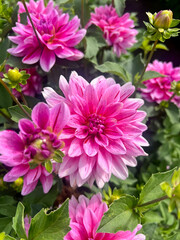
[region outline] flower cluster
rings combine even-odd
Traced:
[[[146,154],[141,146],[148,146],[147,142],[142,136],[142,132],[146,130],[146,125],[140,122],[146,117],[146,113],[137,109],[143,104],[143,100],[130,98],[129,97],[134,91],[134,86],[130,83],[121,86],[115,82],[112,78],[105,78],[102,76],[96,78],[89,83],[75,72],[71,73],[69,84],[63,76],[60,77],[59,85],[66,98],[61,97],[52,89],[48,87],[44,89],[43,94],[48,104],[52,107],[60,102],[64,102],[69,106],[71,114],[70,120],[63,130],[61,138],[65,143],[65,156],[62,163],[59,168],[59,177],[69,176],[70,180],[71,186],[80,186],[87,182],[92,186],[95,179],[98,187],[102,188],[105,182],[108,182],[112,174],[121,179],[126,179],[128,175],[128,170],[126,166],[136,166],[137,163],[135,157]]]
[[[63,13],[56,8],[53,8],[53,2],[49,0],[49,3],[45,8],[43,0],[35,1],[31,0],[28,6],[30,13],[31,18],[35,27],[38,38],[37,38],[29,19],[27,24],[25,26],[19,22],[17,22],[15,27],[13,27],[13,30],[16,34],[16,36],[11,36],[8,38],[18,46],[9,49],[8,52],[13,55],[17,57],[23,57],[22,62],[26,64],[32,64],[36,63],[40,60],[40,65],[43,70],[47,72],[54,66],[56,60],[56,56],[61,59],[66,59],[76,61],[83,57],[83,53],[73,47],[80,42],[86,33],[85,29],[78,30],[80,23],[80,19],[76,16],[71,20],[69,20],[69,14]],[[20,14],[24,11],[20,3]]]
[[[42,183],[44,192],[47,193],[51,187],[53,182],[53,177],[51,173],[46,170],[45,165],[46,163],[50,163],[57,151],[63,146],[63,142],[59,138],[62,129],[66,124],[69,118],[69,109],[64,103],[60,103],[50,110],[45,103],[38,103],[34,108],[32,112],[32,121],[25,119],[20,119],[19,124],[20,133],[18,134],[15,132],[10,130],[0,131],[0,142],[1,140],[0,151],[1,155],[0,158],[0,162],[12,168],[4,177],[4,181],[11,182],[24,175],[24,180],[22,192],[22,195],[26,195],[33,191],[37,184],[39,179]]]
[[[164,75],[164,77],[160,77],[147,80],[142,83],[147,87],[142,89],[141,88],[142,95],[147,101],[151,102],[155,102],[159,104],[160,102],[169,100],[173,94],[173,92],[170,92],[171,87],[171,83],[174,81],[178,82],[180,79],[180,67],[177,67],[173,68],[173,66],[172,62],[161,62],[157,60],[154,60],[153,63],[148,65],[147,70],[148,71],[154,71],[158,72],[163,75]],[[179,96],[175,96],[172,100],[177,106],[180,106],[180,98]]]
[[[86,240],[90,239],[95,240],[100,240],[98,239],[105,240],[145,240],[145,236],[142,234],[135,234],[141,229],[141,225],[137,225],[133,232],[129,231],[120,231],[116,233],[98,233],[96,232],[99,226],[99,225],[104,213],[108,210],[106,203],[102,202],[102,198],[100,193],[94,195],[90,200],[84,196],[81,195],[77,201],[74,196],[72,198],[69,203],[70,226],[72,230],[65,236],[64,240]]]
[[[109,46],[113,46],[113,50],[115,54],[119,57],[122,53],[126,53],[126,49],[132,47],[134,43],[136,43],[135,35],[136,36],[138,32],[134,28],[134,24],[133,20],[130,19],[130,17],[129,13],[124,14],[123,16],[119,17],[115,9],[111,6],[105,5],[106,6],[102,6],[95,8],[95,13],[91,13],[91,18],[87,26],[93,24],[97,26],[102,30],[104,35],[103,35],[106,41]]]

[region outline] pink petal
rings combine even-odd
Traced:
[[[33,108],[32,113],[32,119],[35,124],[42,129],[46,129],[49,124],[49,120],[50,112],[48,107],[47,104],[40,102],[42,103],[39,103]]]
[[[33,169],[29,169],[28,173],[26,175],[26,181],[27,185],[28,185],[34,182],[38,181],[39,177],[40,179],[41,173],[41,166],[39,166]]]
[[[83,153],[82,140],[80,140],[76,138],[74,138],[73,141],[72,141],[68,151],[68,154],[70,157],[74,157],[79,156]]]
[[[48,193],[52,186],[53,182],[53,177],[51,173],[49,176],[47,176],[41,175],[40,180],[42,184],[44,193]]]
[[[50,125],[55,133],[59,133],[64,127],[67,123],[70,117],[70,112],[68,106],[64,103],[62,102],[60,103],[51,109],[50,110]]]
[[[42,69],[46,72],[49,72],[50,70],[54,65],[56,60],[54,52],[49,50],[45,47],[40,58],[40,65]]]
[[[26,64],[33,64],[39,61],[41,53],[41,48],[39,48],[35,49],[33,52],[31,52],[22,59],[22,62]]]
[[[95,156],[97,154],[99,147],[97,143],[95,142],[93,137],[90,136],[88,137],[84,140],[83,147],[86,154],[91,157]]]
[[[112,173],[117,177],[124,180],[125,179],[128,177],[128,170],[125,164],[121,159],[119,156],[114,156],[112,162]]]
[[[38,182],[39,181],[36,181],[28,185],[27,184],[25,180],[24,178],[24,180],[23,187],[21,193],[23,196],[28,194],[32,192],[35,188]]]
[[[24,134],[32,134],[33,133],[35,129],[33,124],[30,120],[26,119],[20,119],[19,124],[18,123],[20,131]]]
[[[20,166],[16,166],[11,169],[4,177],[4,181],[11,182],[15,181],[18,178],[25,175],[28,171],[29,169],[29,165],[18,165]]]
[[[127,83],[122,86],[121,87],[121,94],[120,101],[123,101],[131,95],[132,95],[133,91],[134,93],[135,87],[131,85],[133,84],[129,82],[130,83]]]
[[[95,161],[96,160],[90,157],[85,154],[84,154],[82,155],[81,156],[79,160],[79,173],[82,179],[87,179],[92,172]]]
[[[14,152],[22,152],[24,149],[24,144],[23,142],[17,133],[13,131],[9,130],[5,130],[0,132],[0,153],[2,154],[6,154],[8,150],[8,152],[14,154]]]
[[[106,147],[107,151],[108,151],[113,154],[117,155],[121,154],[125,154],[126,153],[126,149],[122,141],[120,140],[122,139],[119,139],[115,141],[109,141],[109,145],[107,149]]]
[[[75,130],[75,136],[80,139],[83,139],[87,137],[89,132],[89,130],[87,126],[83,126],[78,128]]]
[[[105,147],[107,147],[109,145],[109,141],[107,137],[108,136],[106,136],[103,134],[97,134],[95,137],[95,142],[99,145]]]
[[[64,76],[61,75],[59,81],[59,87],[62,91],[65,97],[68,98],[69,90],[69,85],[67,81]]]

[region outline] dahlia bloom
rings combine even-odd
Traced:
[[[95,13],[91,13],[91,18],[88,24],[87,23],[87,27],[93,24],[97,26],[103,31],[103,35],[106,41],[109,46],[113,46],[113,50],[115,54],[119,57],[122,53],[126,53],[126,49],[132,47],[134,43],[136,43],[135,35],[136,36],[138,32],[134,28],[134,24],[133,20],[130,19],[130,14],[128,13],[124,14],[123,16],[119,17],[115,9],[111,6],[106,5],[104,6],[96,7],[95,9]]]
[[[76,61],[83,57],[83,53],[73,47],[79,43],[86,33],[85,29],[78,30],[80,23],[80,19],[76,16],[71,20],[69,22],[69,14],[65,13],[61,13],[57,8],[52,7],[53,3],[54,2],[50,1],[46,8],[44,5],[44,2],[41,0],[36,2],[32,1],[27,5],[30,10],[30,14],[38,36],[38,40],[35,34],[29,19],[27,25],[24,25],[19,22],[17,22],[15,27],[13,27],[13,30],[16,34],[16,36],[10,36],[9,39],[18,46],[9,49],[8,52],[13,55],[19,57],[23,57],[22,62],[26,64],[32,64],[36,63],[40,60],[40,65],[43,70],[47,73],[54,65],[56,60],[56,56],[61,59],[66,59]],[[21,12],[23,11],[20,7]],[[39,8],[41,10],[39,13]]]
[[[141,229],[141,225],[140,224],[135,228],[133,232],[129,231],[120,231],[116,233],[96,233],[97,230],[104,213],[108,210],[106,203],[102,202],[102,198],[100,193],[94,195],[90,200],[84,196],[82,194],[77,201],[73,195],[71,199],[69,202],[69,208],[70,222],[70,226],[72,230],[64,237],[64,240],[89,240],[87,239],[96,240],[145,240],[145,236],[142,234],[135,235]]]
[[[173,66],[172,62],[161,62],[157,60],[154,60],[152,64],[148,64],[147,71],[155,71],[160,73],[161,74],[166,76],[164,77],[160,77],[147,80],[142,83],[147,87],[145,89],[141,89],[142,94],[143,98],[150,102],[155,102],[159,104],[162,101],[168,101],[169,99],[173,94],[173,92],[170,92],[171,87],[171,83],[174,81],[180,81],[180,67],[177,67],[173,68]],[[175,103],[176,105],[180,107],[180,98],[179,96],[175,96],[171,101]]]
[[[4,181],[11,182],[15,181],[18,177],[24,176],[24,179],[22,191],[22,195],[26,195],[33,191],[37,184],[39,179],[41,181],[43,188],[45,194],[50,190],[53,182],[53,178],[52,174],[48,172],[44,166],[45,161],[50,161],[53,159],[55,152],[61,148],[63,144],[59,137],[61,130],[67,122],[69,117],[69,110],[67,106],[63,103],[58,104],[53,108],[49,110],[48,106],[44,103],[39,103],[33,108],[32,115],[32,121],[25,119],[20,119],[19,124],[20,133],[18,135],[15,131],[7,130],[0,132],[0,155],[0,162],[12,168],[4,177]]]
[[[71,186],[80,186],[87,182],[92,185],[95,179],[99,188],[103,187],[104,183],[109,181],[112,172],[117,178],[126,179],[128,175],[128,170],[126,166],[136,166],[137,163],[135,157],[146,154],[140,146],[148,146],[147,142],[142,136],[142,132],[146,130],[146,125],[140,122],[146,117],[146,113],[137,109],[143,104],[143,100],[130,98],[129,97],[134,91],[134,86],[130,83],[121,86],[115,82],[112,78],[105,78],[102,76],[96,78],[89,83],[75,72],[71,73],[69,84],[63,76],[60,76],[59,86],[66,98],[61,97],[52,89],[48,87],[44,88],[43,94],[47,102],[51,107],[61,102],[67,103],[70,109],[71,115],[70,120],[63,130],[61,138],[65,143],[65,156],[62,163],[59,167],[59,177],[69,176]]]

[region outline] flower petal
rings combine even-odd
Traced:
[[[32,113],[32,119],[35,124],[42,129],[46,129],[49,124],[49,121],[50,111],[47,105],[47,104],[40,102],[42,103],[39,103],[33,108]]]

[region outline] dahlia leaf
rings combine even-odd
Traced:
[[[86,48],[85,57],[89,59],[97,55],[99,49],[98,44],[98,42],[95,37],[86,37],[86,46],[87,46]]]
[[[110,62],[109,61],[105,62],[105,63],[101,65],[95,66],[96,69],[104,73],[105,72],[107,72],[118,76],[123,80],[126,82],[129,82],[130,80],[130,74],[118,63]]]
[[[122,16],[123,13],[125,8],[126,4],[125,5],[126,0],[114,0],[114,2],[115,8],[117,12],[119,15],[120,16]]]
[[[9,234],[12,229],[12,218],[10,217],[2,217],[4,218],[0,218],[0,233],[2,231],[6,233],[7,234]]]
[[[5,235],[5,232],[1,232],[0,235],[0,240],[15,240],[15,238],[8,236],[10,235]]]
[[[172,27],[176,27],[180,22],[180,20],[178,19],[173,19],[171,24],[170,27],[171,28]]]
[[[11,118],[13,121],[18,123],[20,119],[24,118],[28,118],[27,117],[23,111],[19,108],[20,107],[16,105],[16,106],[9,107],[8,109],[11,115]],[[31,111],[32,111],[31,109],[24,105],[22,105],[25,110],[31,115]]]
[[[68,200],[66,200],[62,205],[61,207],[56,210],[51,212],[52,213],[47,214],[45,210],[43,209],[37,214],[35,216],[31,221],[31,224],[28,235],[28,240],[63,240],[64,237],[70,229],[69,226],[69,215],[68,204]]]
[[[146,203],[155,199],[163,197],[165,194],[162,190],[160,184],[165,181],[166,182],[171,183],[172,173],[173,175],[174,169],[171,170],[166,172],[165,172],[153,174],[152,175],[147,182],[144,187],[140,194],[140,197],[138,205],[140,205]],[[145,210],[150,207],[152,207],[152,205],[149,205],[145,207]]]
[[[0,108],[7,108],[12,106],[12,100],[9,94],[2,85],[1,83],[0,85]]]
[[[142,82],[150,79],[161,77],[165,77],[166,76],[159,73],[160,72],[152,71],[146,71],[142,79]]]
[[[10,44],[10,42],[8,38],[3,39],[0,43],[1,54],[0,55],[0,64],[2,64],[5,60],[7,56],[7,49],[9,48]]]
[[[137,200],[134,196],[126,195],[117,200],[116,200],[110,205],[109,209],[104,215],[101,221],[100,225],[98,229],[98,232],[105,232],[116,233],[117,231],[124,230],[131,230],[131,231],[136,227],[139,222],[140,224],[140,218],[139,214],[134,211],[134,208],[137,204]]]
[[[22,203],[20,202],[19,201],[17,208],[15,216],[13,219],[13,224],[12,226],[15,231],[20,239],[21,238],[27,239],[27,238],[24,225],[24,207]]]
[[[170,104],[168,109],[165,109],[167,115],[169,119],[172,124],[179,123],[180,116],[180,112],[177,106],[172,103]]]

